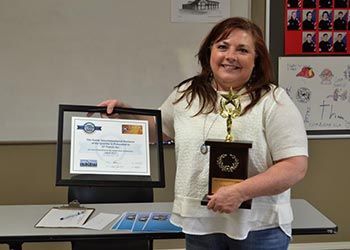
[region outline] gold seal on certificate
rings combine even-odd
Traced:
[[[241,106],[239,98],[240,96],[236,94],[230,89],[229,93],[222,95],[220,102],[220,115],[226,119],[226,128],[227,134],[224,140],[206,140],[204,145],[210,146],[209,165],[209,173],[208,194],[205,195],[201,201],[201,205],[205,205],[209,202],[207,195],[213,194],[221,187],[239,183],[248,177],[248,151],[252,146],[252,142],[240,141],[234,140],[233,136],[231,132],[232,128],[233,120],[241,115]],[[250,209],[251,207],[251,199],[242,203],[240,207]]]
[[[144,120],[133,120],[97,118],[87,117],[72,117],[71,140],[70,174],[88,174],[111,175],[131,175],[150,176],[150,171],[149,146],[148,121]]]

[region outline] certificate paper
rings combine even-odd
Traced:
[[[150,176],[150,171],[149,146],[148,121],[142,120],[135,120],[96,118],[80,117],[72,117],[71,151],[70,166],[70,174],[77,174],[134,175]]]

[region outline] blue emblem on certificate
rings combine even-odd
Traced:
[[[77,129],[79,130],[81,129],[85,131],[86,133],[90,134],[94,132],[96,130],[102,131],[102,127],[100,126],[95,126],[95,124],[91,122],[87,122],[83,125],[77,125]]]

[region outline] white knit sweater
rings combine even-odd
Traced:
[[[175,90],[161,106],[164,133],[175,139],[175,148],[177,167],[175,186],[175,197],[173,211],[172,222],[182,227],[185,233],[194,234],[205,234],[217,232],[222,232],[235,239],[245,239],[249,231],[279,226],[287,235],[291,236],[291,224],[293,216],[290,204],[290,189],[278,195],[260,197],[253,199],[252,210],[241,209],[231,214],[221,214],[213,212],[205,207],[200,205],[200,201],[208,189],[208,177],[209,153],[203,155],[200,151],[200,147],[206,139],[224,139],[226,135],[226,120],[216,113],[194,116],[198,111],[199,104],[198,97],[191,106],[187,108],[187,103],[185,99],[174,105],[173,102],[181,95]],[[308,155],[307,144],[307,138],[302,118],[296,107],[282,88],[277,88],[275,92],[270,91],[246,114],[233,120],[232,131],[235,139],[252,141],[253,145],[249,152],[249,176],[253,176],[265,171],[275,161],[293,156]],[[240,98],[243,108],[251,101],[247,95]],[[188,86],[184,85],[182,89]]]

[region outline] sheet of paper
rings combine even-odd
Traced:
[[[101,230],[114,220],[119,217],[119,214],[100,213],[99,214],[92,218],[88,220],[85,224],[81,226],[83,228],[99,230]]]
[[[35,226],[36,227],[79,227],[83,225],[86,220],[87,220],[94,210],[92,209],[68,209],[52,208],[47,212]]]
[[[143,120],[110,119],[102,118],[80,117],[72,117],[71,150],[70,174],[98,174],[121,175],[135,175],[150,176],[148,121]]]

